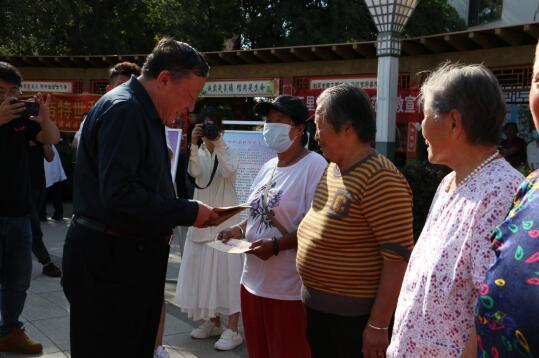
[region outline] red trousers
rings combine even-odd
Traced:
[[[309,346],[306,337],[306,314],[301,301],[292,301],[271,299],[257,296],[250,293],[241,285],[241,310],[243,321],[245,339],[249,358],[311,358]]]

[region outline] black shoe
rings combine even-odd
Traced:
[[[47,276],[54,277],[61,277],[62,273],[60,270],[54,263],[50,262],[50,263],[44,265],[43,268],[42,273]]]
[[[55,213],[51,218],[56,221],[62,221],[63,219],[63,215],[60,215]]]

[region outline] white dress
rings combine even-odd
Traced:
[[[213,241],[221,230],[237,224],[240,220],[237,215],[216,227],[201,229],[191,227],[188,231],[178,279],[175,302],[191,319],[196,320],[212,318],[219,314],[229,315],[240,312],[240,284],[243,262],[243,256],[238,254],[229,254],[218,251],[206,245],[208,241]],[[232,206],[237,204],[235,189],[236,172],[239,159],[237,152],[227,146],[222,138],[215,142],[215,150],[211,154],[203,143],[200,147],[192,145],[188,169],[189,174],[194,177],[198,186],[203,187],[208,184],[213,168],[215,158],[218,158],[218,166],[213,181],[207,189],[196,189],[194,193],[194,200],[199,200],[213,207]]]
[[[63,168],[60,156],[54,144],[51,147],[54,153],[54,159],[50,162],[44,159],[44,167],[46,182],[46,187],[48,188],[58,182],[66,180],[67,178]]]

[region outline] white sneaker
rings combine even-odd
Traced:
[[[235,348],[243,343],[243,338],[239,333],[234,331],[230,329],[226,329],[222,334],[219,339],[214,345],[215,349],[223,351],[231,350]]]
[[[154,351],[153,358],[170,358],[168,351],[166,350],[164,346],[157,346]]]
[[[195,339],[204,339],[208,338],[212,336],[219,336],[222,332],[222,328],[220,327],[215,326],[215,325],[211,320],[207,320],[209,321],[206,321],[201,325],[197,328],[191,331],[191,337]]]

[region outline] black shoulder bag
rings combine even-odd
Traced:
[[[188,169],[186,172],[187,176],[192,184],[198,189],[201,190],[208,188],[209,186],[212,182],[214,178],[218,165],[218,160],[217,156],[215,156],[214,163],[210,179],[207,185],[203,187],[201,187],[196,184],[196,180],[190,174],[189,176]],[[189,145],[188,151],[190,154],[190,147]]]

